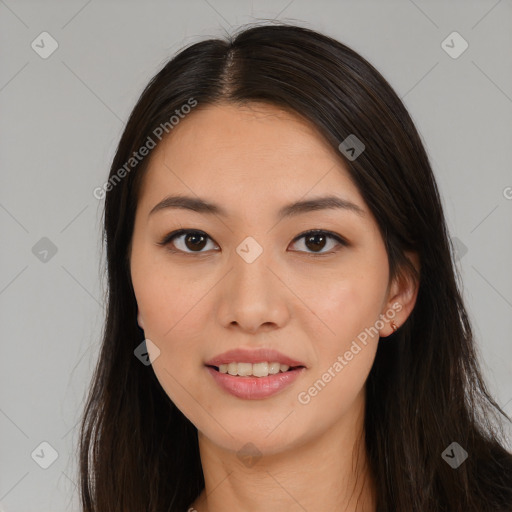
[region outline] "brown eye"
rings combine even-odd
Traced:
[[[208,250],[204,250],[210,240],[213,244],[213,240],[204,232],[195,230],[184,230],[182,229],[169,234],[158,244],[167,247],[170,252],[176,253],[193,254],[193,253],[200,254],[208,252]],[[327,231],[319,230],[311,230],[296,237],[292,243],[295,244],[299,241],[303,240],[306,250],[300,250],[297,252],[304,252],[313,256],[318,255],[320,256],[334,253],[337,246],[347,246],[349,245],[341,236]],[[214,244],[213,248],[218,247]]]
[[[185,235],[184,242],[186,247],[194,251],[203,249],[206,244],[206,237],[199,233],[192,232]]]
[[[327,238],[324,234],[315,234],[309,235],[305,238],[305,244],[307,247],[315,252],[321,251],[325,246]]]
[[[210,238],[206,233],[200,231],[186,230],[180,230],[179,232],[172,233],[164,238],[160,245],[169,246],[172,246],[168,249],[174,252],[195,253],[202,253],[207,243]]]
[[[348,245],[339,235],[325,231],[319,230],[315,230],[304,233],[295,239],[294,243],[300,240],[304,240],[304,244],[307,250],[306,253],[314,254],[317,253],[320,255],[332,253],[333,251],[328,249],[334,249],[340,245],[344,246]],[[334,241],[334,245],[330,245],[328,240]],[[323,251],[327,247],[328,251]]]

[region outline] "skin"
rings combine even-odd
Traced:
[[[161,350],[152,367],[165,392],[198,429],[201,460],[205,477],[205,490],[191,506],[199,512],[228,510],[265,511],[343,510],[348,511],[375,511],[375,480],[368,469],[363,439],[365,384],[380,339],[392,333],[390,321],[402,326],[414,306],[418,287],[410,280],[390,281],[387,253],[376,223],[338,155],[310,124],[296,114],[256,102],[244,107],[230,103],[196,108],[155,148],[140,191],[130,255],[132,281],[138,305],[138,321],[146,336]],[[270,347],[304,363],[308,369],[290,386],[270,398],[246,401],[226,393],[216,385],[203,363],[222,352],[238,347],[251,348]],[[390,311],[396,312],[351,360],[306,404],[298,402],[298,393],[307,391],[349,348],[358,335]],[[366,212],[362,217],[348,210],[320,210],[280,220],[275,217],[278,208],[295,201],[334,193],[356,204]],[[227,208],[229,218],[170,208],[148,216],[151,209],[167,195],[180,193],[200,197]],[[329,230],[348,240],[348,247],[328,238],[316,251],[332,254],[315,257],[315,247],[304,238],[292,241],[307,229]],[[197,249],[181,235],[166,247],[158,244],[168,233],[181,228],[204,231],[209,237],[205,246]],[[256,239],[264,252],[250,264],[236,253],[236,248],[248,235]],[[248,442],[255,446],[259,455],[251,462],[243,462],[236,454]],[[417,256],[409,254],[417,267]]]

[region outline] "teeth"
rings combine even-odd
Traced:
[[[252,364],[248,363],[237,363],[237,375],[242,376],[247,376],[251,374],[252,374]]]
[[[287,365],[276,362],[262,362],[253,364],[242,362],[232,362],[228,364],[221,364],[219,367],[219,373],[227,373],[234,376],[250,376],[263,377],[276,374],[280,372],[286,372],[290,367]]]

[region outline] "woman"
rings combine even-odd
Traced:
[[[105,226],[109,296],[103,344],[81,428],[80,461],[83,511],[146,511],[294,510],[395,511],[512,511],[512,458],[496,428],[503,412],[488,393],[477,362],[471,328],[458,287],[440,198],[427,155],[406,109],[384,78],[364,59],[342,43],[308,29],[286,25],[247,28],[230,41],[206,40],[181,51],[151,80],[131,114],[115,156],[108,181],[94,194],[105,195]]]

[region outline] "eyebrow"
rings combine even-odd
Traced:
[[[365,211],[359,206],[345,199],[332,195],[305,200],[301,200],[284,206],[278,211],[277,216],[280,219],[286,218],[314,211],[330,209],[339,209],[353,212],[362,217],[365,216]],[[166,209],[184,209],[204,214],[217,215],[228,217],[228,213],[223,207],[200,198],[180,195],[172,195],[165,198],[153,207],[149,213],[148,217],[157,212]]]

